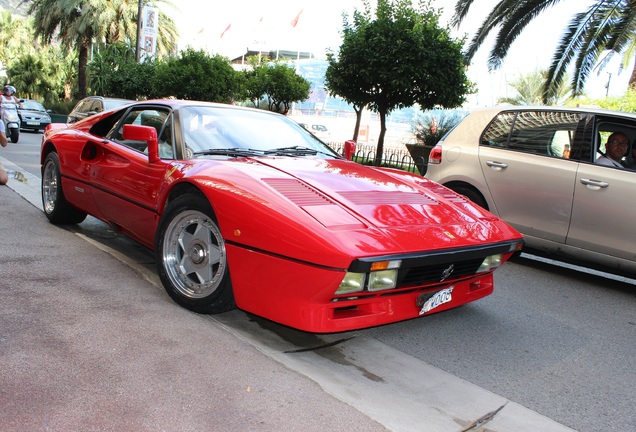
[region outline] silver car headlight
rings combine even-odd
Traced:
[[[401,260],[394,260],[390,261],[379,261],[371,263],[369,273],[349,272],[346,273],[335,294],[338,295],[347,294],[364,291],[378,291],[396,288],[397,285],[398,271],[401,265]]]
[[[398,271],[397,269],[391,269],[389,270],[384,270],[371,272],[369,276],[368,291],[378,291],[395,288],[397,283]]]
[[[337,295],[342,294],[346,294],[363,291],[366,279],[366,274],[362,273],[346,272],[346,273],[336,292]]]
[[[503,259],[503,254],[497,254],[486,257],[477,271],[477,273],[481,273],[491,271],[502,265]]]

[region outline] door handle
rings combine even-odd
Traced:
[[[508,168],[508,164],[495,161],[488,160],[486,163],[487,165],[495,170],[499,170],[498,171]]]
[[[607,188],[609,185],[609,183],[602,181],[584,178],[580,178],[580,182],[585,185],[589,188],[593,190],[598,190],[602,188]]]

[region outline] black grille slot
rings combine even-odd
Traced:
[[[444,277],[445,272],[449,271],[451,265],[453,265],[453,272],[444,279],[446,281],[451,281],[460,277],[475,274],[483,262],[483,258],[445,263],[403,269],[399,276],[398,287],[403,287],[413,285],[423,284],[433,282],[440,282]]]

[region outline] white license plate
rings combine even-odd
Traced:
[[[35,126],[39,126],[40,124],[40,122],[27,121],[26,124],[28,125]]]
[[[452,292],[455,286],[451,286],[436,293],[432,297],[425,301],[419,313],[420,316],[452,300]]]

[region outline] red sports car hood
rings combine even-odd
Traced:
[[[429,248],[459,247],[522,238],[520,234],[495,216],[450,190],[426,179],[396,170],[372,169],[349,161],[330,159],[271,158],[258,160],[259,162],[295,178],[293,183],[284,178],[269,181],[270,186],[293,201],[308,213],[328,228],[355,229],[365,227],[374,227],[382,232],[403,250],[421,250],[424,243]],[[314,190],[309,195],[304,184]]]

